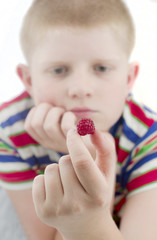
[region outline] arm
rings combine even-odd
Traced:
[[[150,239],[152,240],[156,240],[157,236],[157,188],[154,188],[154,189],[142,192],[134,195],[129,198],[128,199],[125,207],[124,210],[122,219],[120,229],[125,240],[130,240],[136,239],[141,240],[146,240]]]
[[[7,192],[13,204],[18,215],[25,232],[28,240],[56,240],[61,240],[61,239],[58,233],[56,234],[58,235],[57,239],[55,237],[56,233],[56,229],[52,228],[49,227],[40,221],[35,212],[35,211],[32,199],[32,190],[28,190],[10,191],[11,190],[7,191]]]
[[[151,190],[140,193],[137,194],[129,198],[125,206],[122,219],[121,222],[120,231],[122,235],[125,240],[131,240],[135,239],[142,240],[146,240],[150,239],[152,240],[156,240],[157,233],[157,229],[156,225],[157,221],[157,206],[156,202],[157,196],[157,190],[156,188]],[[57,231],[55,240],[62,240],[61,236]],[[119,231],[117,230],[115,226],[115,231]],[[97,238],[99,236],[99,232],[98,234]]]

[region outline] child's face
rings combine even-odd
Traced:
[[[36,105],[42,102],[46,102],[50,103],[54,106],[62,107],[67,111],[71,111],[75,114],[77,118],[84,117],[89,117],[94,121],[97,128],[101,130],[108,130],[119,118],[122,113],[126,96],[127,96],[135,76],[131,75],[130,67],[128,64],[128,59],[123,46],[119,39],[114,32],[105,27],[101,28],[87,30],[81,29],[67,29],[63,28],[56,30],[53,29],[47,33],[44,39],[40,42],[40,46],[37,46],[32,55],[32,59],[30,65],[30,74],[31,80],[29,88],[30,93],[34,99]]]

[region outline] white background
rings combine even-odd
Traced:
[[[133,90],[134,94],[138,100],[146,104],[152,108],[157,111],[157,0],[125,0],[129,7],[134,19],[136,30],[136,45],[131,58],[132,61],[136,61],[140,63],[140,72],[137,80]],[[0,69],[0,102],[5,101],[11,98],[16,94],[20,93],[23,88],[21,83],[16,74],[16,65],[19,63],[25,63],[23,55],[20,48],[19,39],[19,33],[23,17],[28,8],[32,2],[32,0],[0,0]]]

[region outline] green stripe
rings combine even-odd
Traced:
[[[42,145],[38,144],[29,144],[24,146],[18,147],[15,148],[20,149],[26,149],[28,147],[32,147],[30,146],[35,147],[40,147]]]
[[[11,148],[7,145],[2,142],[0,142],[0,149],[10,150]]]
[[[11,137],[15,137],[22,134],[26,133],[27,132],[23,130],[23,131],[18,132],[13,134],[8,135],[9,139]]]
[[[143,146],[135,156],[136,157],[137,157],[146,153],[146,151],[147,153],[149,149],[153,148],[154,145],[157,145],[157,140],[155,140],[155,141],[144,146]]]
[[[120,145],[119,148],[128,153],[131,151],[125,148]]]

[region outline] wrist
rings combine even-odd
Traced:
[[[85,226],[85,230],[83,231],[72,233],[67,233],[62,235],[64,240],[85,240],[83,239],[90,240],[106,240],[104,239],[111,240],[124,240],[119,229],[117,227],[112,217],[113,216],[108,216],[107,218],[103,219],[100,221],[95,221],[93,218],[93,224],[92,224]]]

